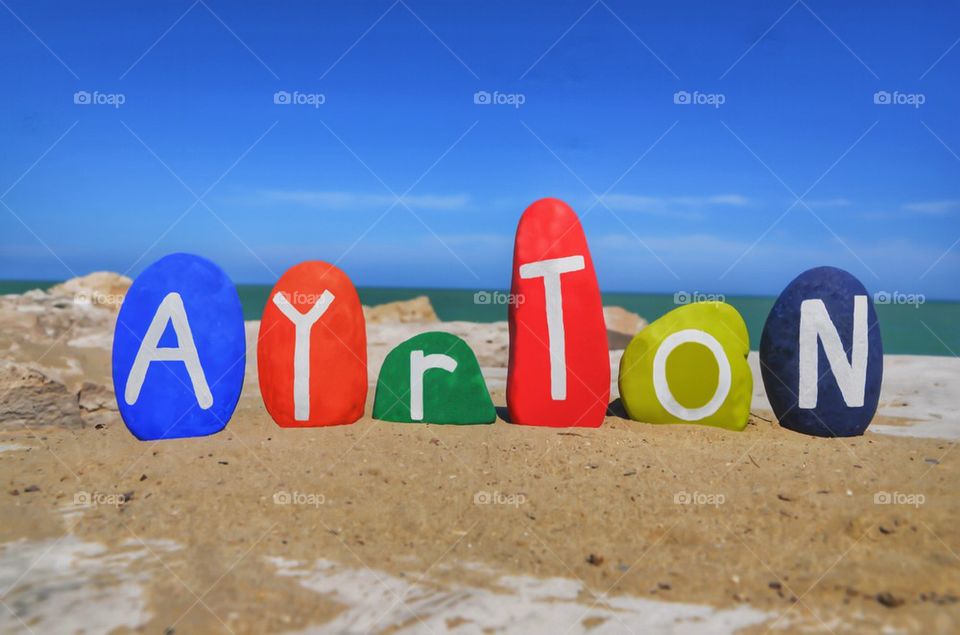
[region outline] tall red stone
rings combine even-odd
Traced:
[[[515,300],[509,307],[510,353],[507,387],[507,405],[512,422],[517,424],[562,427],[574,426],[597,427],[602,423],[608,405],[610,389],[610,366],[600,290],[584,232],[574,211],[559,199],[546,198],[534,202],[521,216],[516,235],[512,276],[512,290]]]
[[[280,427],[312,427],[353,423],[363,415],[368,385],[367,375],[365,322],[360,301],[354,286],[346,274],[333,265],[318,260],[297,264],[282,275],[270,293],[260,325],[257,348],[260,391],[267,410]]]

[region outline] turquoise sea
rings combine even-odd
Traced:
[[[918,305],[892,304],[877,304],[885,353],[953,356],[960,352],[960,302],[928,301]],[[379,288],[367,287],[358,289],[361,301],[368,306],[427,295],[440,318],[447,321],[457,320],[491,322],[506,319],[507,307],[503,304],[475,302],[475,290],[421,288]],[[652,321],[677,306],[673,295],[611,292],[603,294],[604,305],[619,305]],[[763,324],[775,298],[750,296],[726,296],[725,300],[737,308],[744,318],[750,333],[752,350],[757,348]],[[270,285],[242,285],[238,288],[247,321],[259,319],[271,288]],[[0,281],[0,294],[19,293],[36,288],[47,288],[56,283],[47,281]],[[484,289],[485,294],[504,293]]]

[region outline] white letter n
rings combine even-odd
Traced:
[[[174,291],[166,295],[157,310],[142,341],[127,379],[124,397],[127,404],[132,405],[137,402],[150,364],[155,361],[178,361],[184,363],[192,384],[197,401],[201,409],[209,409],[213,404],[213,398],[202,369],[181,296]],[[159,342],[168,324],[171,322],[178,341],[177,347],[159,347]]]
[[[294,400],[295,420],[304,421],[309,419],[310,411],[310,393],[309,389],[310,363],[310,335],[312,327],[326,311],[335,299],[334,295],[325,289],[320,298],[307,313],[302,313],[291,304],[282,293],[278,293],[273,296],[273,302],[280,310],[295,326],[294,363]]]
[[[561,283],[561,274],[585,269],[584,257],[580,255],[544,260],[525,264],[519,267],[519,274],[522,279],[542,277],[544,283],[551,381],[551,399],[556,400],[566,400],[566,391],[565,335],[563,317],[563,305]]]
[[[799,393],[798,408],[811,409],[817,407],[819,378],[818,359],[818,340],[822,343],[825,354],[847,407],[860,407],[864,406],[868,351],[867,322],[867,296],[855,295],[854,302],[852,345],[852,354],[849,362],[836,328],[829,315],[822,299],[808,299],[801,302],[799,362]]]

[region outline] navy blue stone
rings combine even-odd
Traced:
[[[209,260],[190,254],[176,253],[158,260],[138,276],[124,299],[115,327],[112,358],[113,381],[120,413],[129,430],[140,440],[149,440],[201,436],[216,433],[226,426],[239,400],[244,380],[246,346],[242,308],[235,286],[223,270]],[[206,410],[200,406],[185,364],[180,361],[152,361],[148,368],[138,397],[133,405],[127,403],[125,393],[129,376],[142,341],[162,301],[172,291],[180,295],[213,403]],[[168,323],[159,342],[161,348],[176,347],[180,344],[172,324]]]
[[[865,431],[875,414],[880,394],[883,366],[882,338],[873,302],[862,283],[846,271],[832,267],[818,267],[804,272],[792,281],[779,296],[769,314],[762,333],[759,353],[763,383],[772,408],[782,426],[801,433],[827,437],[860,435]],[[822,344],[818,344],[818,399],[816,409],[799,409],[799,337],[801,302],[808,299],[822,299],[834,324],[849,360],[853,333],[854,295],[866,295],[868,307],[868,350],[864,406],[860,407],[847,407],[828,362]]]

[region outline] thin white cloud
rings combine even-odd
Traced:
[[[705,196],[672,196],[666,197],[629,194],[609,194],[602,197],[603,202],[614,211],[646,213],[653,214],[676,214],[687,215],[708,208],[721,206],[732,207],[741,207],[748,206],[751,202],[749,198],[739,194],[720,194]]]
[[[335,211],[354,211],[372,209],[385,209],[394,204],[397,200],[389,194],[375,194],[341,191],[277,190],[261,191],[262,199],[267,202],[286,203]],[[429,195],[409,195],[402,197],[402,201],[412,208],[425,210],[452,211],[463,209],[469,204],[470,198],[467,194],[443,195]]]
[[[927,201],[908,203],[902,206],[904,210],[920,214],[931,215],[942,215],[954,210],[960,208],[960,200],[956,199],[947,199],[943,200]]]

